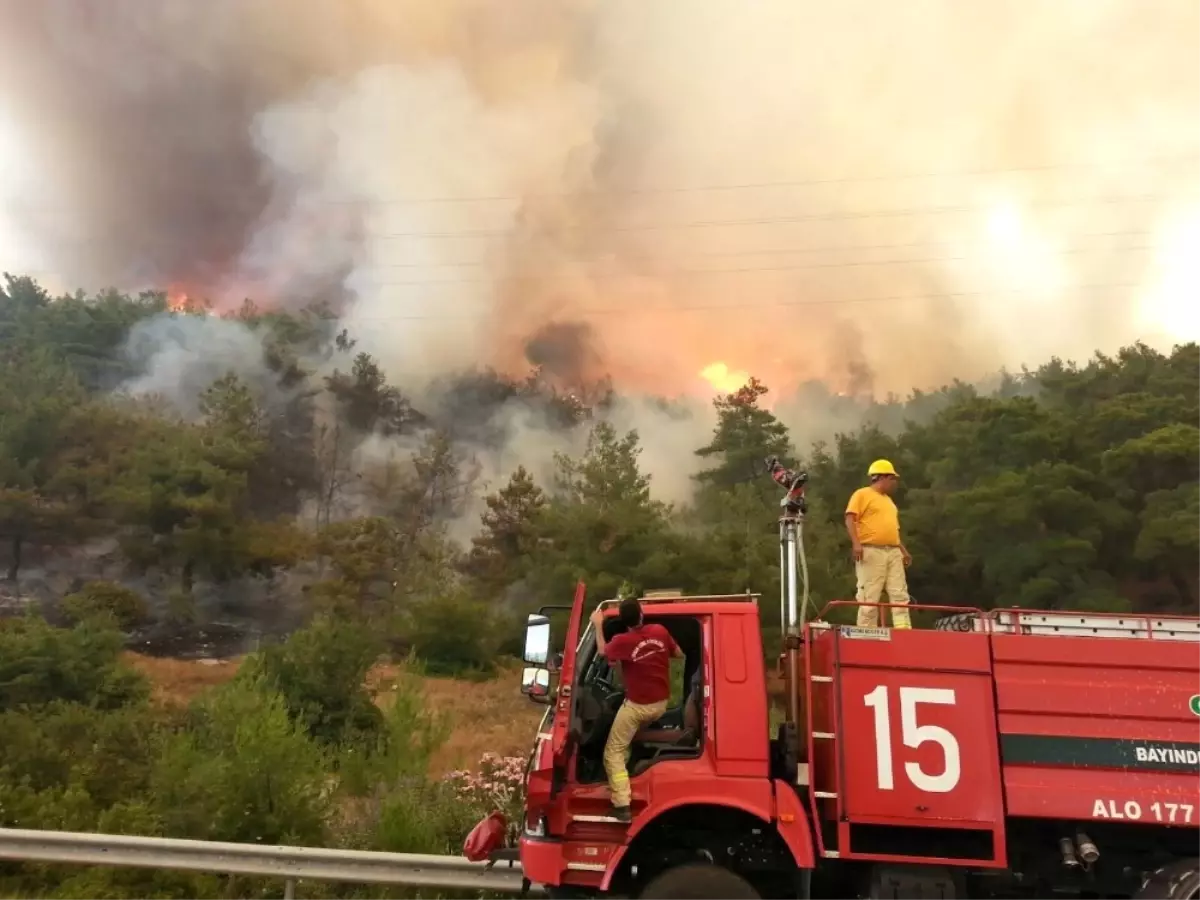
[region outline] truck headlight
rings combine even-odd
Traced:
[[[524,831],[525,836],[535,838],[541,838],[546,836],[546,820],[544,816],[539,814],[531,818],[527,818],[525,822]]]

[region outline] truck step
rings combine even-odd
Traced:
[[[599,814],[595,815],[587,814],[577,814],[572,816],[572,820],[577,822],[594,823],[628,824],[612,816]]]

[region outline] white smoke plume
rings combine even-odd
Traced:
[[[0,0],[0,158],[22,159],[19,180],[0,171],[0,268],[30,266],[68,286],[175,284],[235,306],[247,292],[265,306],[334,297],[347,327],[401,385],[420,396],[443,374],[482,365],[519,377],[535,362],[567,390],[608,375],[619,393],[689,398],[703,408],[713,391],[700,373],[712,364],[757,375],[783,394],[816,379],[835,392],[862,398],[928,387],[1058,355],[1077,358],[1139,339],[1161,345],[1200,337],[1195,308],[1200,171],[1200,5],[1190,0],[1057,0],[1031,11],[1017,0],[690,1],[428,0]],[[681,423],[630,400],[620,413],[641,430],[656,483],[687,476],[690,454],[712,426],[708,409]],[[543,431],[516,425],[503,461],[544,456]],[[816,437],[833,420],[810,411],[789,423]]]

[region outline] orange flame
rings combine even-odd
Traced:
[[[749,373],[743,370],[732,370],[725,362],[714,362],[700,371],[699,375],[720,393],[729,394],[733,393],[748,383],[750,379]]]
[[[167,305],[170,310],[177,313],[186,311],[190,308],[191,302],[189,297],[186,292],[178,289],[170,289],[167,293]]]

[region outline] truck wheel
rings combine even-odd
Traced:
[[[649,900],[673,900],[677,898],[711,898],[715,900],[758,900],[759,896],[751,884],[730,870],[706,863],[689,863],[668,870],[653,878],[637,896]]]
[[[934,622],[934,630],[964,632],[973,632],[975,625],[975,621],[980,617],[975,613],[960,613],[941,617]]]
[[[1200,859],[1193,858],[1176,861],[1155,871],[1148,877],[1134,897],[1140,900],[1195,900],[1200,897]]]

